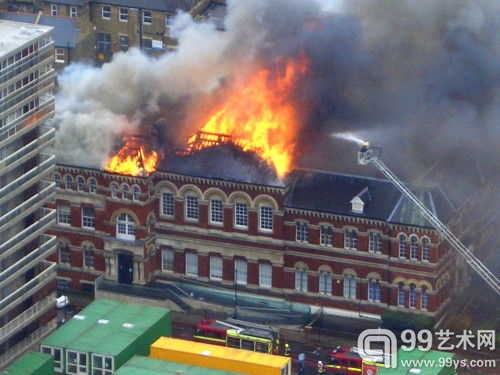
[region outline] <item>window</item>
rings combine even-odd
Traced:
[[[379,282],[376,280],[371,279],[368,283],[368,301],[379,302],[381,301],[381,288]]]
[[[132,188],[132,200],[134,201],[138,201],[140,198],[141,191],[139,186],[135,185],[133,185]]]
[[[243,203],[236,203],[235,206],[235,226],[238,227],[243,228],[247,228],[248,226],[248,208],[247,204]]]
[[[87,228],[95,229],[96,220],[95,215],[95,211],[94,207],[82,207],[82,227]]]
[[[410,259],[415,260],[417,259],[418,253],[418,246],[419,246],[418,242],[418,238],[415,236],[411,236],[410,239]]]
[[[356,250],[357,248],[357,234],[356,230],[352,229],[346,229],[344,232],[344,247],[347,249]]]
[[[66,175],[65,178],[65,188],[68,189],[72,189],[73,185],[73,177],[70,175]]]
[[[272,286],[272,268],[271,264],[267,263],[259,263],[259,286],[265,288],[271,288]]]
[[[71,263],[71,250],[69,244],[66,242],[61,242],[59,245],[59,261],[61,264],[70,265]]]
[[[371,232],[369,234],[369,252],[376,253],[381,253],[381,236],[379,233]]]
[[[54,4],[51,4],[51,15],[53,16],[57,16],[58,12],[58,5]]]
[[[129,48],[129,37],[126,35],[120,35],[118,36],[119,42],[119,49],[124,52],[128,50]]]
[[[126,8],[120,8],[119,11],[119,20],[122,22],[128,22],[128,9]]]
[[[106,5],[105,5],[103,6],[102,7],[102,19],[110,20],[111,18],[111,7]]]
[[[397,302],[398,306],[404,306],[405,304],[405,294],[404,285],[401,281],[398,285],[398,287]]]
[[[415,285],[411,285],[409,290],[408,293],[408,307],[413,309],[416,308],[416,294]]]
[[[96,354],[92,354],[92,375],[113,375],[113,357],[109,356],[105,356]]]
[[[66,204],[61,204],[57,206],[57,216],[58,224],[63,225],[71,225],[71,214],[70,205]]]
[[[72,18],[76,18],[78,14],[77,9],[77,7],[72,6],[71,5],[69,9],[70,17]]]
[[[356,278],[352,275],[345,275],[343,281],[343,296],[347,298],[350,298],[355,299],[356,297]]]
[[[425,286],[422,286],[421,297],[421,309],[423,310],[427,310],[428,308],[429,299],[429,295],[427,294]]]
[[[60,174],[58,173],[54,173],[53,178],[56,185],[56,187],[60,187],[62,183],[62,179]]]
[[[77,190],[80,191],[84,191],[85,189],[85,180],[82,176],[78,176],[77,179]]]
[[[66,61],[66,57],[65,50],[62,48],[55,48],[54,50],[55,62],[58,63],[65,63]]]
[[[422,261],[424,261],[428,262],[430,257],[430,241],[427,237],[423,237],[425,238],[422,238]]]
[[[129,240],[135,240],[135,222],[132,216],[125,213],[123,213],[118,216],[116,226],[116,237],[120,239]]]
[[[110,185],[111,195],[112,198],[116,198],[118,197],[118,193],[119,189],[118,184],[114,182],[113,181]]]
[[[89,178],[88,183],[88,189],[90,193],[95,193],[97,188],[97,181],[93,178]]]
[[[185,199],[185,216],[187,220],[193,221],[197,221],[198,219],[199,212],[198,203],[198,197],[193,195],[187,195]]]
[[[149,26],[152,22],[152,15],[151,11],[143,11],[142,16],[142,20],[143,24],[148,24]]]
[[[305,222],[296,222],[296,241],[301,242],[308,242],[308,238],[309,232],[308,224]]]
[[[236,259],[235,262],[235,279],[237,284],[241,284],[246,285],[247,283],[247,263],[245,260],[241,259]]]
[[[41,352],[44,353],[52,355],[54,362],[54,368],[55,372],[61,373],[63,372],[62,363],[63,365],[62,353],[62,349],[60,348],[56,348],[42,345],[41,348]]]
[[[320,228],[320,244],[321,246],[325,246],[332,247],[333,243],[333,229],[331,226],[327,225],[321,225]]]
[[[223,204],[222,200],[217,199],[214,199],[210,200],[210,220],[209,220],[211,224],[222,224],[223,222]]]
[[[295,271],[295,289],[299,291],[304,291],[305,293],[308,289],[308,273],[307,269],[297,268]]]
[[[78,352],[67,350],[66,355],[67,355],[66,372],[68,374],[74,375],[87,374],[88,368],[87,353]]]
[[[162,193],[161,198],[161,214],[167,216],[174,216],[174,197],[172,193],[167,191]]]
[[[259,210],[259,216],[260,229],[264,231],[272,231],[273,229],[273,212],[272,207],[266,206],[261,206]]]
[[[319,277],[319,293],[322,294],[328,294],[328,295],[332,294],[332,274],[329,272],[320,272]]]
[[[94,251],[90,248],[85,248],[84,251],[84,260],[83,258],[84,263],[83,264],[84,268],[91,269],[95,268],[94,267],[94,262],[95,256]]]
[[[404,258],[406,257],[406,253],[407,241],[406,235],[402,234],[401,233],[398,237],[399,251],[399,256],[400,258]]]
[[[130,198],[130,189],[129,185],[125,184],[123,184],[122,183],[121,188],[122,199],[127,200],[131,199]]]
[[[186,252],[186,275],[189,276],[197,276],[198,274],[198,256],[196,253],[192,253],[188,252],[187,254]]]
[[[163,249],[162,252],[162,271],[174,271],[174,251],[171,249]]]
[[[223,258],[220,256],[210,256],[210,278],[212,279],[221,280],[222,278],[223,262]]]
[[[98,33],[97,38],[97,52],[102,53],[107,53],[111,52],[111,34],[103,33]]]

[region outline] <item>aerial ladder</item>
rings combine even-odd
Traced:
[[[358,163],[361,165],[366,165],[370,163],[374,164],[386,178],[387,178],[409,199],[419,208],[424,216],[441,234],[462,257],[469,266],[500,296],[500,284],[499,280],[443,223],[419,200],[415,194],[398,179],[396,175],[387,168],[379,158],[380,153],[380,149],[370,147],[369,142],[364,142],[358,154]]]

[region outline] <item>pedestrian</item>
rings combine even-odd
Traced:
[[[322,375],[325,374],[325,369],[324,365],[322,361],[318,361],[317,369],[318,373],[318,375]]]

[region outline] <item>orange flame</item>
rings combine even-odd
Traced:
[[[298,77],[306,72],[308,65],[305,55],[297,60],[288,60],[284,62],[284,68],[279,74],[275,74],[268,70],[263,69],[257,72],[241,90],[230,96],[200,130],[209,133],[219,133],[231,135],[244,150],[252,150],[256,152],[267,162],[275,168],[279,176],[283,176],[289,171],[294,153],[296,137],[298,132],[297,117],[293,105],[286,100],[294,88]]]
[[[145,176],[155,171],[159,156],[156,151],[149,151],[145,145],[140,143],[136,138],[130,138],[126,140],[125,145],[119,150],[117,154],[109,159],[104,168],[106,171],[121,174],[135,176]]]

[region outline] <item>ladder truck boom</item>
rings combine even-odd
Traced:
[[[371,163],[375,165],[385,177],[389,179],[398,189],[419,208],[424,216],[441,234],[462,257],[469,266],[500,296],[500,284],[499,280],[444,224],[419,200],[415,194],[398,179],[396,175],[389,170],[379,158],[377,154],[377,149],[369,147],[369,143],[365,142],[358,153],[358,164],[365,165]]]

